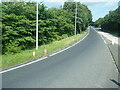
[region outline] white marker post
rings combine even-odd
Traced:
[[[112,45],[114,45],[115,41],[115,39],[112,39]]]
[[[33,57],[35,57],[35,51],[33,51]]]

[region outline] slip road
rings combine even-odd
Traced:
[[[60,53],[53,56],[47,58],[43,60],[26,66],[16,69],[6,72],[2,74],[2,87],[5,88],[118,88],[117,84],[111,81],[113,80],[117,82],[118,78],[118,73],[114,64],[110,53],[106,45],[98,33],[93,30],[95,28],[91,27],[90,30],[91,28],[89,35],[82,41],[76,45]]]

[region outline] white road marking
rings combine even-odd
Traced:
[[[10,71],[16,69],[21,68],[21,67],[29,65],[42,60],[46,59],[48,57],[44,57],[39,59],[38,59],[34,61],[28,63],[15,67],[11,68],[7,70],[1,71],[0,74]]]
[[[100,35],[103,40],[105,44],[107,44],[104,38]]]
[[[112,63],[113,63],[115,67],[119,74],[119,70],[118,70],[114,60],[112,56],[113,55],[110,55],[112,59]],[[103,40],[105,44],[107,44],[105,40],[102,36],[103,35],[101,35],[93,28],[101,37]],[[115,42],[115,39],[112,39],[112,46]],[[109,50],[108,46],[107,47]],[[110,54],[111,54],[111,53],[110,52]]]
[[[45,59],[49,57],[44,57],[39,59],[38,59],[34,61],[32,61],[28,63],[18,66],[5,70],[0,72],[0,74],[10,71],[23,67],[34,63]],[[53,56],[66,50],[76,45],[82,41],[88,36],[90,32],[90,28],[89,27],[88,34],[86,36],[79,41],[74,44],[73,45],[61,50],[62,51],[59,51],[48,56]]]
[[[90,30],[89,30],[87,35],[77,42],[70,46],[66,48],[61,50],[61,51],[56,52],[48,56],[53,56],[57,54],[66,50],[76,45],[85,39],[89,34]]]
[[[104,38],[93,28],[95,32],[97,32],[103,40],[105,44],[107,44]]]
[[[48,56],[53,56],[66,50],[70,48],[71,47],[67,47],[67,48],[61,50],[50,55]]]
[[[114,40],[114,44],[120,44],[118,43],[119,37],[114,36],[111,34],[106,32],[100,31],[98,31],[98,33],[105,37],[109,40],[111,41],[111,45],[112,43],[113,38]]]

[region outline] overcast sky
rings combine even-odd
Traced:
[[[74,0],[80,2],[88,6],[88,7],[92,12],[93,17],[93,21],[97,20],[98,18],[103,17],[107,14],[110,12],[108,11],[115,10],[118,6],[118,4],[119,0]],[[63,6],[63,3],[67,0],[44,0],[44,4],[49,8],[54,7],[59,8],[62,4]]]

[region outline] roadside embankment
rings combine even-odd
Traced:
[[[0,68],[4,69],[10,67],[16,66],[17,65],[21,65],[19,64],[30,62],[30,61],[35,60],[46,55],[62,49],[74,43],[84,37],[88,32],[88,30],[84,31],[80,34],[78,34],[75,36],[68,37],[64,39],[57,41],[55,41],[49,44],[39,46],[39,48],[36,52],[35,48],[27,50],[22,51],[19,53],[6,55],[2,55],[2,66]]]

